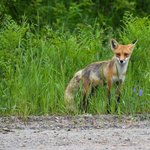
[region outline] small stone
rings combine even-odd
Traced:
[[[118,128],[118,126],[116,125],[112,126],[115,128]]]
[[[81,127],[81,130],[85,130],[85,128]]]
[[[42,126],[44,123],[45,122],[41,122]]]
[[[23,130],[25,128],[21,126],[22,127],[19,126],[16,126],[16,129],[20,129]]]
[[[88,122],[91,122],[91,119],[88,119]]]
[[[16,118],[13,116],[11,116],[11,120],[14,120]]]
[[[20,129],[24,130],[23,129],[25,128],[21,126]]]
[[[91,140],[91,138],[88,138],[88,140]]]
[[[41,131],[37,130],[35,131],[33,132],[35,133],[39,133]]]
[[[128,120],[131,120],[131,118],[129,117],[125,118]]]
[[[74,124],[77,124],[79,122],[75,121],[74,120]]]
[[[8,132],[4,131],[3,130],[2,134],[8,134]]]
[[[7,128],[3,128],[4,131],[9,131],[9,129]]]
[[[126,141],[130,141],[130,139],[128,138],[123,139]]]
[[[26,147],[25,143],[24,145],[23,143],[22,147]]]

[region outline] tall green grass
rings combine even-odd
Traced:
[[[35,34],[33,34],[34,26],[29,26],[25,21],[19,26],[10,18],[5,19],[2,27],[0,31],[0,82],[0,112],[1,116],[12,115],[16,115],[25,117],[29,115],[64,114],[72,114],[66,108],[63,101],[65,88],[74,73],[93,62],[111,59],[113,55],[109,44],[110,38],[114,37],[114,34],[120,36],[116,40],[123,44],[128,44],[139,38],[139,40],[134,50],[128,69],[125,82],[122,89],[121,102],[118,106],[118,113],[121,114],[150,112],[150,94],[149,96],[150,72],[149,66],[150,62],[149,57],[150,56],[149,49],[149,40],[147,36],[150,31],[148,18],[135,18],[128,14],[125,15],[123,22],[124,22],[123,31],[118,31],[118,33],[114,33],[109,29],[101,29],[96,23],[92,26],[88,25],[84,28],[76,28],[73,33],[63,31],[65,23],[59,30],[55,31],[47,26],[43,28],[42,34],[37,31]],[[91,97],[87,112],[94,114],[100,114],[107,113],[107,109],[106,107],[108,102],[106,94],[106,87],[100,87],[96,90],[95,97]],[[112,113],[115,113],[115,87],[112,90],[111,102],[112,101],[110,108]],[[79,95],[76,101],[77,108],[76,109],[76,114],[82,113],[78,106],[78,99],[80,100],[81,96]],[[139,96],[139,89],[143,90],[142,97]],[[133,91],[136,86],[136,92]]]
[[[137,39],[138,39],[138,41],[133,52],[128,68],[127,75],[122,91],[122,101],[123,99],[125,113],[133,113],[133,114],[137,113],[150,112],[150,61],[150,39],[148,36],[150,33],[150,24],[149,17],[140,18],[136,17],[133,17],[131,13],[130,15],[127,11],[126,13],[123,20],[124,26],[122,27],[124,31],[120,31],[119,34],[120,38],[123,42],[124,43],[128,43],[129,41],[133,41]],[[143,93],[141,97],[140,98],[139,93],[142,88]],[[134,91],[135,86],[136,87],[136,91]]]

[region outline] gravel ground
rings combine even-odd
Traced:
[[[124,150],[135,150],[139,149],[144,150],[150,150],[150,115],[137,115],[132,118],[128,116],[98,115],[94,116],[86,114],[88,115],[74,116],[46,116],[48,117],[40,116],[28,116],[27,121],[23,121],[22,118],[14,117],[12,116],[11,118],[5,117],[0,118],[0,150],[21,150],[23,149],[28,150],[32,149],[33,150],[41,149],[50,150],[83,150],[117,150],[115,149]]]

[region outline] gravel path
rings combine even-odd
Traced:
[[[83,115],[81,116],[46,116],[48,117],[40,116],[29,116],[25,122],[21,120],[23,119],[11,116],[11,118],[5,117],[0,118],[0,150],[4,149],[5,150],[21,150],[23,149],[28,150],[32,149],[33,150],[41,149],[50,150],[83,150],[117,150],[115,149],[124,150],[135,150],[139,149],[144,150],[150,150],[150,116],[137,115],[133,118],[125,116],[100,115],[93,116],[91,115]]]

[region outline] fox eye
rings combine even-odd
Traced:
[[[128,56],[128,53],[123,54],[126,56]]]
[[[117,56],[120,56],[120,53],[116,53]]]

